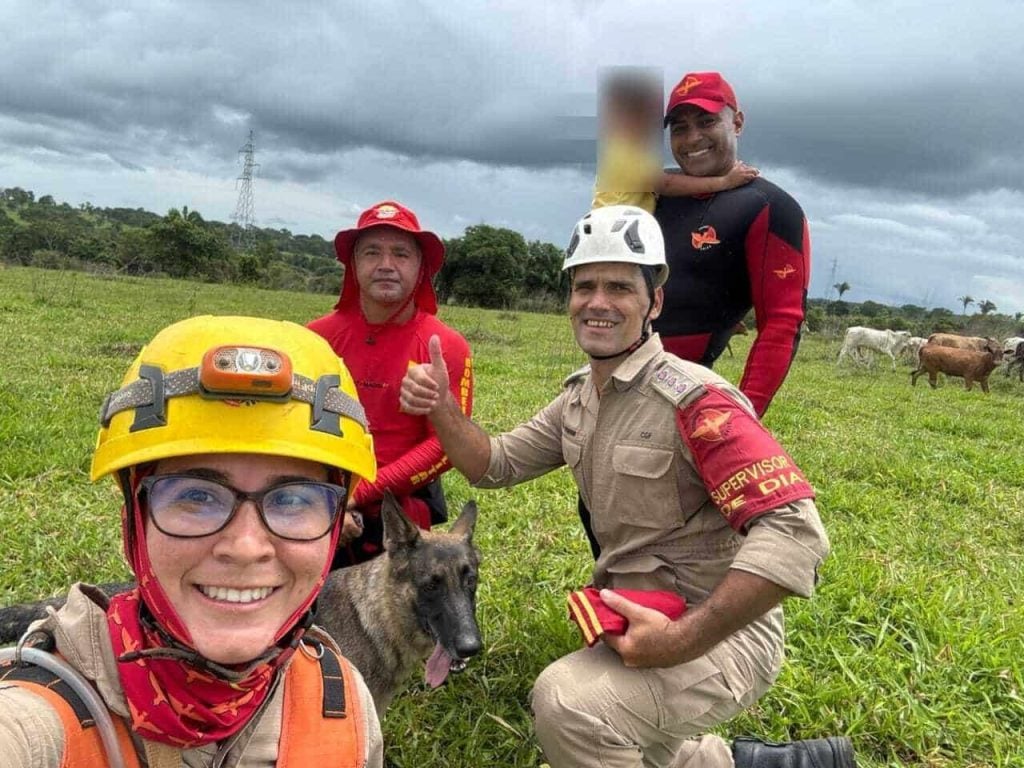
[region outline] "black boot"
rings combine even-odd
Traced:
[[[750,738],[740,738],[733,743],[733,755],[736,768],[856,768],[852,743],[847,737],[829,737],[784,743],[772,743]]]

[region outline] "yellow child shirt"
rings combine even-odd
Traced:
[[[598,208],[613,205],[633,205],[653,213],[656,197],[652,189],[653,181],[662,168],[658,153],[639,143],[612,136],[604,140],[599,158],[592,208]]]

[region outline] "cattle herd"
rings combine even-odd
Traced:
[[[915,370],[911,372],[911,383],[915,386],[919,376],[927,373],[930,386],[936,388],[938,373],[962,378],[968,392],[976,381],[985,393],[989,392],[988,383],[989,374],[1002,362],[1006,363],[1004,371],[1008,377],[1016,368],[1019,381],[1024,382],[1024,337],[1009,337],[1001,343],[993,338],[972,337],[946,333],[934,333],[926,339],[912,336],[909,331],[880,330],[854,326],[847,329],[837,363],[846,359],[861,364],[871,364],[876,353],[889,356],[895,372],[897,356],[905,355],[915,363]]]

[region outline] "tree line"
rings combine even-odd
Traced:
[[[807,328],[811,332],[835,335],[844,333],[846,328],[853,326],[910,331],[912,335],[927,338],[930,334],[939,332],[1000,338],[1012,336],[1024,336],[1024,313],[1018,311],[1012,315],[995,312],[996,307],[982,307],[983,311],[968,315],[965,307],[962,315],[943,307],[928,308],[912,304],[894,306],[872,301],[854,302],[837,299],[816,298],[808,300],[805,320]]]
[[[16,187],[0,189],[0,262],[44,268],[258,285],[270,289],[338,293],[344,268],[336,261],[332,243],[317,235],[296,235],[285,229],[253,228],[244,249],[233,248],[231,242],[241,240],[239,226],[206,219],[197,211],[184,207],[170,210],[163,216],[137,208],[99,208],[85,202],[76,208],[47,194],[37,199],[33,192]],[[552,310],[563,304],[567,286],[561,273],[562,251],[556,246],[538,241],[528,242],[516,231],[483,225],[469,226],[461,237],[445,240],[447,259],[435,282],[440,300],[464,305],[502,308]]]
[[[0,261],[27,266],[256,285],[270,289],[337,294],[344,269],[335,259],[332,243],[318,235],[292,234],[288,229],[255,228],[245,240],[252,244],[241,250],[230,246],[242,233],[237,225],[205,219],[199,212],[185,207],[170,210],[163,216],[137,208],[99,208],[85,202],[76,208],[45,195],[37,199],[33,192],[16,187],[0,189]],[[512,230],[480,224],[468,227],[460,237],[445,239],[447,258],[434,283],[441,302],[470,306],[554,312],[563,310],[569,286],[561,267],[563,255],[558,245],[529,240]],[[839,333],[853,325],[909,331],[922,337],[938,331],[998,336],[1024,335],[1021,313],[999,314],[994,303],[964,295],[958,299],[964,307],[961,316],[945,308],[928,308],[908,304],[896,307],[872,301],[852,302],[842,299],[852,286],[845,282],[834,285],[840,298],[809,300],[806,324],[811,332]],[[969,316],[966,309],[972,304],[980,311]]]

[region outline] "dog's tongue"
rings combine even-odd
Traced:
[[[439,642],[426,663],[425,678],[427,683],[431,688],[435,688],[441,685],[446,679],[449,673],[452,661],[448,653],[443,648]]]

